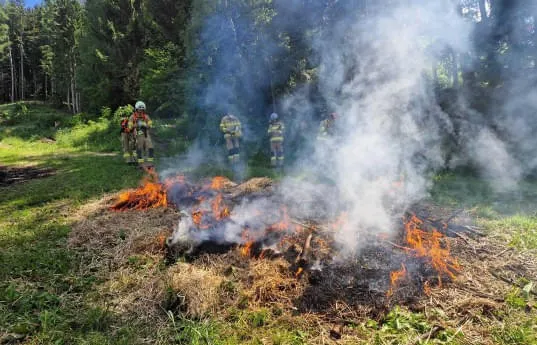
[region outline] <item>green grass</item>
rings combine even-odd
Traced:
[[[30,336],[34,344],[63,344],[84,343],[91,344],[122,343],[129,336],[113,335],[110,327],[115,317],[105,310],[92,306],[84,296],[89,293],[97,280],[93,275],[79,275],[77,254],[68,249],[66,240],[71,228],[70,216],[79,207],[91,199],[100,197],[105,193],[136,185],[141,175],[139,171],[124,164],[118,156],[102,155],[98,152],[107,151],[113,139],[106,141],[98,137],[108,130],[105,121],[67,126],[58,131],[54,130],[53,122],[56,118],[65,123],[71,121],[70,115],[52,110],[42,105],[13,105],[1,106],[0,135],[0,162],[13,166],[30,164],[39,167],[49,167],[55,169],[55,174],[49,177],[31,180],[0,189],[0,294],[0,332]],[[40,138],[52,135],[57,139],[56,143],[43,143]],[[12,114],[25,106],[24,112]]]
[[[150,342],[157,344],[267,344],[292,345],[307,344],[321,333],[320,328],[308,326],[299,316],[286,315],[276,308],[230,310],[227,319],[190,320],[170,313],[166,324],[158,325],[143,325],[133,320],[125,322],[125,315],[117,315],[107,308],[106,298],[93,291],[101,282],[96,273],[83,267],[79,254],[69,249],[66,243],[73,221],[71,217],[78,208],[89,201],[137,184],[141,176],[139,171],[124,164],[118,155],[106,153],[119,151],[119,140],[114,117],[109,110],[94,116],[85,114],[72,116],[40,104],[12,104],[0,106],[0,161],[2,165],[31,165],[54,168],[55,175],[0,188],[0,332],[24,337],[27,344],[138,344]],[[492,235],[501,236],[516,249],[537,249],[537,184],[525,181],[519,193],[497,193],[484,181],[468,175],[444,174],[436,177],[430,197],[444,206],[469,208]],[[426,315],[396,308],[380,321],[371,320],[352,326],[353,340],[341,344],[412,344],[416,338],[431,331],[434,325]],[[499,344],[537,344],[535,313],[526,313],[525,306],[533,297],[525,296],[521,289],[515,289],[505,296],[510,309],[503,315],[498,315],[498,325],[493,327],[493,340]],[[161,151],[156,154],[166,155],[186,151],[187,145],[183,123],[179,121],[162,122],[155,118],[155,131]],[[261,151],[251,156],[247,176],[270,176],[279,178],[268,165],[268,159]],[[447,329],[421,344],[457,344],[464,332]],[[223,167],[203,165],[191,173],[197,177],[217,175],[232,176],[232,172]],[[144,269],[145,258],[134,256],[128,259],[131,265]],[[42,142],[44,137],[53,137],[55,142]],[[54,121],[60,121],[60,128],[54,128]],[[446,321],[442,315],[434,317],[442,322]]]
[[[479,225],[483,226],[490,233],[503,238],[510,245],[520,249],[537,249],[537,181],[522,181],[516,191],[499,193],[494,190],[493,182],[483,180],[473,176],[449,173],[436,176],[434,186],[431,191],[432,200],[442,205],[457,208],[463,208],[471,210],[475,216]]]

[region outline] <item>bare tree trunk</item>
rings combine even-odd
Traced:
[[[457,54],[455,51],[452,51],[452,67],[451,72],[452,70],[453,87],[454,89],[458,89],[459,87],[458,63]]]
[[[73,69],[73,85],[72,89],[74,101],[74,105],[75,113],[79,113],[80,111],[79,100],[79,96],[78,98],[79,93],[77,92],[76,75],[76,62],[73,57],[72,71]]]
[[[10,69],[11,73],[11,89],[10,98],[11,102],[14,102],[15,98],[15,79],[14,70],[13,59],[12,50],[11,46],[7,49],[9,49]]]
[[[22,35],[21,33],[20,53],[20,99],[23,100],[24,100],[24,50],[22,40]]]
[[[482,23],[486,23],[488,19],[486,12],[485,0],[479,0],[479,8],[480,12],[481,20]]]
[[[433,59],[432,64],[432,71],[433,81],[435,88],[438,84],[438,78],[437,67],[437,63],[436,59]]]
[[[70,101],[70,88],[71,87],[67,86],[67,99],[66,101],[69,112],[71,110]]]
[[[74,80],[75,79],[71,78],[71,99],[72,111],[74,115],[77,111],[76,106],[76,102],[75,97],[76,97],[74,88],[75,90]]]

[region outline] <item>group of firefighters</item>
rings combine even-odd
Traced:
[[[121,123],[121,139],[124,159],[130,164],[137,164],[141,166],[152,166],[154,159],[154,149],[150,133],[152,126],[151,118],[147,115],[145,103],[139,100],[135,105],[135,110],[133,114],[123,119]],[[224,136],[229,162],[232,166],[240,162],[240,140],[242,136],[242,126],[240,120],[232,114],[228,113],[222,117],[220,124],[220,129]],[[284,152],[283,147],[285,128],[284,124],[276,113],[271,113],[269,120],[269,124],[267,132],[270,141],[271,161],[271,166],[275,168],[283,168],[284,158]],[[327,141],[333,135],[334,123],[337,117],[336,113],[331,113],[327,118],[321,121],[317,138],[318,141]]]

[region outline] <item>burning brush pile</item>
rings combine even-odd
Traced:
[[[173,232],[165,241],[166,260],[171,265],[179,256],[193,260],[205,254],[226,255],[232,252],[239,254],[243,262],[246,258],[271,260],[282,259],[288,263],[289,274],[296,279],[304,278],[309,284],[302,297],[302,308],[310,310],[324,310],[336,299],[343,300],[350,304],[377,302],[384,305],[388,301],[410,301],[454,279],[462,267],[450,251],[448,236],[481,235],[476,229],[469,226],[451,225],[446,221],[432,219],[424,210],[406,212],[399,220],[399,231],[395,234],[363,234],[367,244],[358,255],[343,257],[334,238],[337,231],[348,223],[347,214],[343,212],[333,218],[301,219],[293,214],[293,205],[285,205],[271,180],[266,178],[254,178],[238,186],[222,176],[195,184],[190,182],[183,176],[172,177],[160,183],[155,175],[141,187],[121,194],[112,209],[117,211],[136,210],[168,206],[174,207],[180,211],[180,220]]]
[[[281,194],[278,185],[268,178],[255,178],[238,185],[222,177],[193,182],[181,175],[162,181],[150,174],[139,188],[108,196],[86,207],[79,216],[69,239],[70,247],[82,253],[85,264],[80,267],[100,277],[101,282],[96,288],[100,296],[106,296],[106,306],[120,314],[153,324],[164,324],[166,310],[191,318],[209,317],[227,321],[236,310],[252,311],[267,309],[293,327],[312,330],[311,343],[325,343],[326,336],[360,336],[352,326],[369,319],[384,320],[394,305],[401,305],[413,311],[441,310],[447,315],[442,321],[434,320],[442,328],[458,329],[463,323],[470,322],[473,328],[465,330],[465,337],[481,337],[484,327],[479,318],[473,323],[475,315],[493,315],[505,305],[503,297],[523,277],[529,279],[537,274],[535,261],[482,234],[478,228],[469,225],[471,220],[465,212],[444,209],[430,204],[419,204],[394,215],[392,232],[360,231],[362,247],[352,254],[345,252],[338,236],[353,220],[347,212],[323,211],[328,192],[323,192],[297,205]],[[472,340],[468,343],[492,343]]]

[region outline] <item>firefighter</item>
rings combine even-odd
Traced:
[[[153,165],[154,157],[154,149],[150,134],[150,130],[152,127],[152,121],[145,111],[146,107],[144,102],[138,101],[135,105],[135,112],[130,117],[128,123],[128,129],[132,132],[136,139],[136,147],[137,161],[139,165],[143,166],[146,161],[150,167]],[[143,158],[147,155],[147,159]]]
[[[231,114],[227,114],[221,119],[220,128],[223,133],[226,142],[226,146],[228,153],[228,159],[231,164],[235,164],[239,162],[240,156],[240,145],[239,140],[242,136],[241,123],[238,118]]]
[[[123,157],[128,164],[136,164],[135,139],[128,127],[129,117],[122,118],[120,131],[123,154]]]
[[[326,141],[332,138],[334,134],[335,121],[337,118],[337,114],[335,113],[331,113],[325,120],[321,121],[318,134],[317,139],[322,141]]]
[[[270,116],[270,121],[268,129],[268,134],[270,139],[271,161],[271,165],[274,169],[274,167],[283,167],[284,157],[283,149],[284,133],[285,128],[283,123],[279,119],[278,114],[272,113]]]

